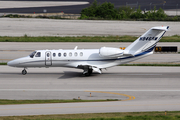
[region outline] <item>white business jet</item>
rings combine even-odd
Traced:
[[[133,61],[144,57],[153,54],[153,50],[156,45],[165,33],[169,28],[169,26],[164,26],[160,27],[154,27],[149,30],[140,37],[130,45],[124,50],[118,48],[106,47],[102,47],[99,49],[77,49],[77,46],[73,49],[63,50],[62,49],[56,50],[37,50],[30,54],[29,56],[13,60],[6,63],[10,66],[15,67],[19,67],[23,68],[22,73],[23,75],[27,74],[27,73],[26,69],[30,67],[66,67],[83,69],[84,70],[83,74],[87,76],[91,75],[93,71],[95,71],[99,73],[103,72],[100,70],[104,69]]]

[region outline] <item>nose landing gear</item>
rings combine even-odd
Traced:
[[[27,72],[25,68],[22,70],[22,74],[25,75],[27,74]]]

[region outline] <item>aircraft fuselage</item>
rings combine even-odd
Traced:
[[[16,67],[20,67],[24,68],[31,67],[70,67],[77,68],[78,65],[84,65],[95,66],[99,68],[106,68],[119,65],[122,64],[132,61],[136,59],[139,59],[153,53],[150,53],[135,57],[136,56],[129,58],[131,57],[124,56],[116,58],[110,57],[109,58],[100,56],[99,53],[99,49],[81,49],[75,50],[71,49],[73,50],[37,50],[36,53],[35,52],[33,56],[30,56],[24,57],[8,62],[8,65]]]

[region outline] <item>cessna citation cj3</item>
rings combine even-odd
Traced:
[[[163,26],[161,27],[153,27],[145,33],[130,45],[124,50],[118,48],[106,47],[102,47],[99,49],[77,49],[77,47],[73,48],[75,49],[65,50],[60,49],[58,50],[37,50],[30,54],[29,56],[13,60],[8,62],[9,67],[10,66],[23,68],[22,73],[23,75],[27,74],[27,73],[26,69],[30,67],[66,67],[83,69],[84,70],[83,74],[87,76],[92,75],[90,74],[94,71],[101,73],[101,70],[104,69],[133,61],[144,57],[153,54],[153,50],[156,45],[165,33],[169,28],[169,26]]]

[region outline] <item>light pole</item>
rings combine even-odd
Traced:
[[[177,17],[178,7],[178,3],[176,6],[176,15]]]
[[[163,9],[164,11],[165,2],[163,5]]]
[[[138,10],[138,1],[136,6],[137,8]]]
[[[150,3],[150,11],[151,9],[151,4],[153,3]]]
[[[164,8],[166,1],[164,1],[163,6],[163,11],[164,9]]]

